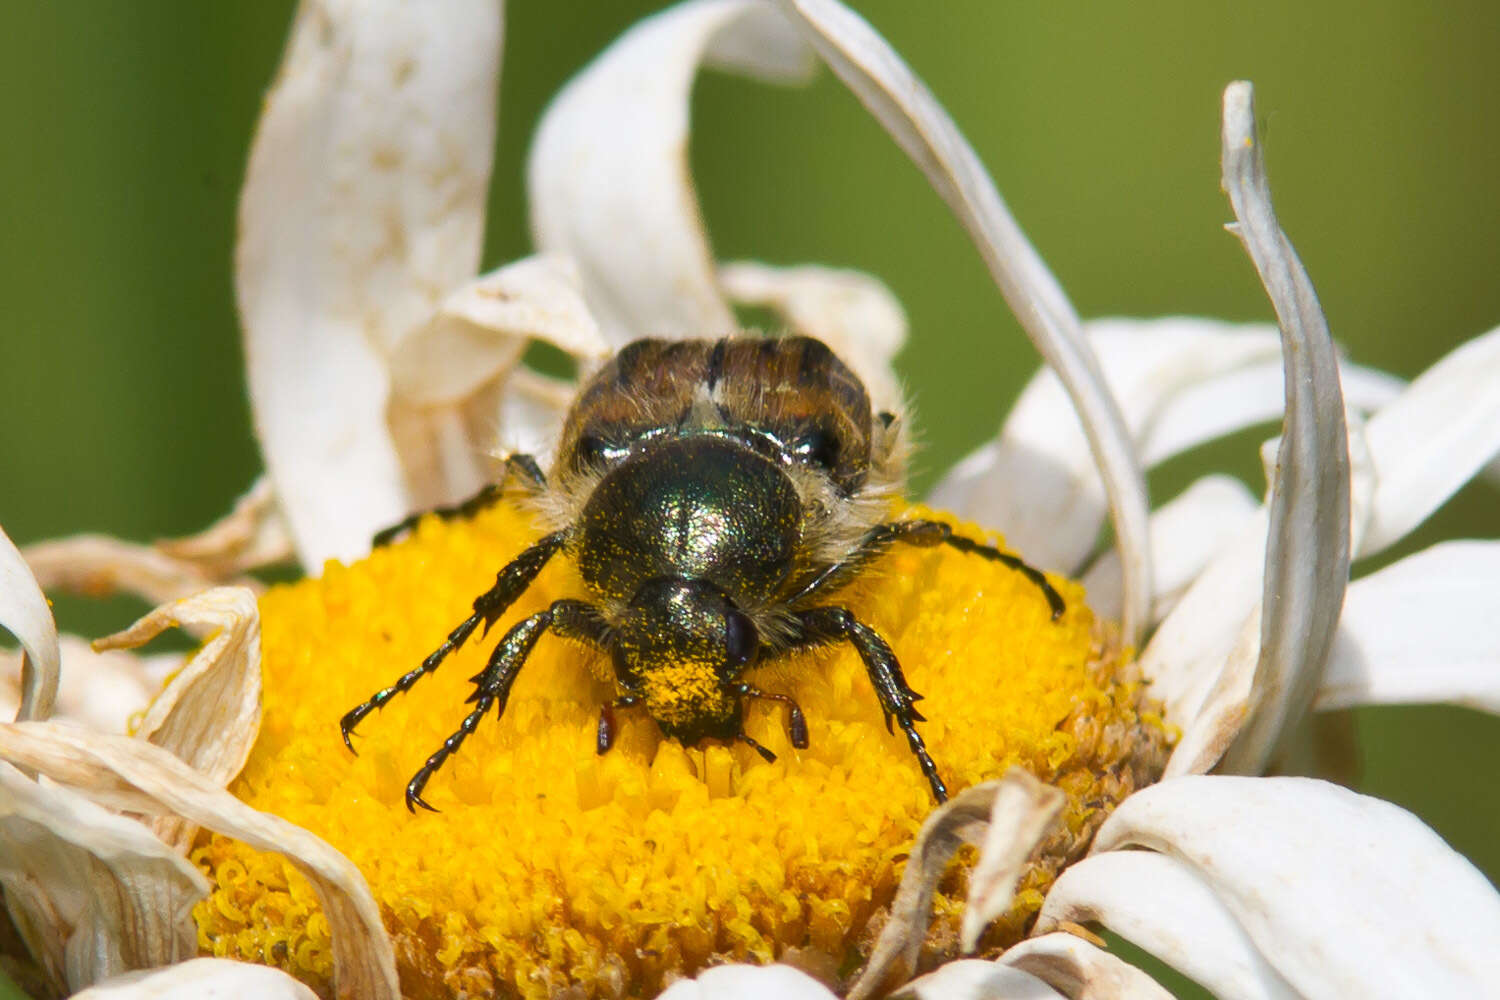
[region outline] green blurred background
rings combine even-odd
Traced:
[[[1391,0],[1344,2],[1068,4],[870,0],[858,4],[948,106],[1083,315],[1194,313],[1252,321],[1272,315],[1245,256],[1220,226],[1230,217],[1218,180],[1218,101],[1224,83],[1240,77],[1255,81],[1278,212],[1314,278],[1335,334],[1359,360],[1409,376],[1500,320],[1500,59],[1500,3],[1468,0],[1430,7]],[[136,1],[0,4],[0,313],[0,523],[20,543],[89,529],[139,539],[194,530],[222,513],[261,468],[249,425],[230,276],[237,190],[262,94],[275,69],[293,4]],[[902,358],[924,441],[918,489],[995,429],[1036,360],[963,233],[907,160],[829,73],[805,89],[779,90],[709,73],[695,94],[693,163],[718,254],[865,268],[886,280],[909,310],[914,334]],[[1454,708],[1361,711],[1361,789],[1412,808],[1491,876],[1500,879],[1500,786],[1489,773],[1500,754],[1500,720]],[[549,94],[654,3],[551,2],[510,5],[485,266],[529,252],[521,169],[530,134]],[[1495,492],[1471,485],[1400,552],[1446,537],[1500,535]],[[1227,460],[1260,490],[1255,447],[1264,430],[1174,462],[1151,481],[1164,500],[1210,462]],[[63,627],[92,633],[122,624],[136,608],[59,603]]]

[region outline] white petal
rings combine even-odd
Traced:
[[[16,719],[21,720],[46,719],[52,712],[59,685],[60,655],[57,632],[47,601],[33,573],[6,533],[0,528],[0,626],[10,631],[20,643],[25,652],[21,666],[21,697]]]
[[[990,781],[968,788],[933,811],[925,821],[913,845],[886,922],[863,969],[847,994],[849,1000],[868,1000],[904,981],[912,975],[930,921],[932,894],[954,852],[963,845],[979,843],[989,823],[992,806],[1001,781]]]
[[[1000,963],[973,959],[966,959],[946,963],[934,971],[911,981],[892,994],[893,1000],[912,998],[916,1000],[1055,1000],[1062,1000],[1063,996],[1035,976]]]
[[[210,891],[205,877],[137,821],[114,814],[66,788],[32,781],[11,765],[0,762],[0,882],[6,889],[6,901],[28,948],[54,982],[72,991],[124,971],[184,960],[196,952],[196,932],[190,908]]]
[[[227,959],[197,958],[162,969],[153,969],[124,974],[74,995],[73,1000],[238,1000],[243,997],[261,1000],[316,1000],[316,994],[308,987],[279,969]]]
[[[759,1000],[773,996],[779,1000],[834,1000],[835,995],[819,982],[804,973],[785,965],[754,966],[748,965],[726,965],[705,970],[694,979],[678,981],[660,995],[658,1000]]]
[[[191,564],[213,580],[220,582],[233,575],[252,569],[286,561],[293,555],[290,535],[269,477],[262,475],[243,496],[238,499],[229,514],[195,535],[178,538],[156,540],[154,548],[173,559]]]
[[[820,55],[916,163],[971,236],[996,283],[1045,361],[1058,373],[1082,421],[1092,453],[1103,477],[1126,573],[1123,628],[1126,644],[1136,644],[1147,614],[1151,576],[1146,527],[1148,510],[1144,482],[1127,427],[1064,291],[1019,228],[973,150],[942,107],[893,50],[862,18],[835,0],[782,0],[782,6],[804,23]]]
[[[259,612],[255,595],[244,588],[226,587],[213,589],[153,610],[124,631],[97,641],[94,648],[104,650],[139,647],[171,627],[191,628],[198,632],[215,631],[211,638],[191,656],[151,706],[135,735],[171,752],[208,780],[224,787],[239,773],[255,742],[261,719],[261,649]],[[185,854],[190,847],[197,828],[174,817],[160,817],[152,826],[159,837]]]
[[[1500,618],[1500,542],[1465,541],[1439,544],[1351,584],[1315,708],[1332,709],[1361,705],[1449,702],[1500,714],[1500,634],[1493,626]]]
[[[984,929],[992,921],[1008,911],[1014,898],[1015,888],[1036,848],[1042,841],[1067,799],[1062,791],[1044,784],[1022,768],[1012,766],[1001,780],[995,794],[978,860],[970,877],[969,893],[961,924],[961,950],[966,953],[973,953]]]
[[[668,9],[635,25],[566,86],[549,106],[536,133],[527,167],[533,237],[539,250],[566,254],[577,260],[589,306],[616,348],[639,336],[713,336],[733,331],[736,320],[722,297],[687,164],[689,95],[700,62],[769,79],[803,79],[811,69],[810,54],[784,20],[768,7],[752,0],[700,0]]]
[[[399,396],[418,406],[461,402],[483,384],[514,369],[531,340],[541,340],[585,362],[603,360],[611,351],[579,292],[576,268],[565,258],[540,256],[527,258],[481,276],[450,293],[432,319],[398,343],[392,358],[394,389]]]
[[[1369,528],[1357,553],[1360,558],[1377,553],[1409,533],[1500,451],[1500,328],[1460,346],[1416,379],[1396,401],[1376,413],[1368,422],[1367,434],[1378,477]]]
[[[879,280],[862,272],[814,266],[779,268],[756,262],[742,261],[722,265],[719,274],[724,290],[736,304],[762,306],[774,309],[792,331],[824,341],[861,378],[876,408],[900,413],[903,399],[892,362],[906,341],[909,326],[905,312],[891,291]]]
[[[1297,1000],[1297,995],[1259,953],[1247,935],[1204,882],[1189,867],[1169,856],[1143,851],[1112,851],[1092,856],[1067,868],[1049,891],[1033,932],[1041,935],[1057,929],[1059,922],[1099,923],[1136,944],[1200,984],[1221,1000]]]
[[[1150,620],[1153,625],[1164,619],[1203,569],[1248,522],[1259,505],[1244,484],[1232,476],[1212,475],[1201,478],[1152,513],[1149,523],[1153,564],[1155,571]],[[1091,566],[1083,578],[1091,608],[1100,616],[1113,619],[1119,616],[1121,606],[1119,557],[1116,549],[1110,549]]]
[[[240,840],[259,850],[276,851],[286,856],[313,885],[330,926],[338,997],[376,1000],[393,1000],[400,995],[391,943],[382,924],[377,904],[357,867],[322,839],[276,816],[254,810],[168,752],[145,741],[87,731],[57,723],[0,723],[0,759],[38,772],[81,793],[97,803],[144,814],[171,814]]]
[[[154,604],[176,600],[212,587],[214,581],[195,564],[169,555],[152,546],[142,545],[103,535],[85,534],[29,544],[24,553],[44,590],[61,589],[97,597],[118,593],[132,594]],[[247,580],[246,586],[260,586]]]
[[[1052,933],[1026,940],[1005,952],[1001,960],[1007,964],[1036,976],[1073,1000],[1171,1000],[1171,995],[1145,973],[1083,939],[1067,933]]]
[[[371,534],[407,513],[402,470],[386,426],[387,352],[408,330],[427,319],[447,292],[476,273],[494,134],[500,31],[499,0],[449,0],[413,5],[392,1],[305,3],[298,14],[279,75],[259,123],[241,196],[236,281],[256,430],[304,567],[316,573],[328,556],[351,560],[366,552]]]
[[[1415,817],[1396,806],[1314,779],[1201,776],[1168,780],[1129,797],[1101,827],[1093,848],[1094,853],[1135,845],[1167,853],[1192,866],[1291,986],[1307,997],[1481,996],[1491,994],[1500,977],[1500,896],[1482,874]]]
[[[166,677],[182,665],[181,653],[165,653],[140,656],[118,650],[97,652],[82,638],[64,633],[59,636],[62,666],[56,703],[51,718],[66,720],[107,732],[124,733],[132,716],[145,710],[151,699],[159,692]],[[0,651],[0,718],[12,717],[20,703],[19,652]]]
[[[1193,760],[1192,743],[1200,738],[1216,744],[1232,728],[1236,733],[1218,766],[1234,773],[1260,773],[1286,730],[1306,712],[1317,689],[1332,641],[1348,578],[1350,555],[1350,483],[1349,448],[1336,353],[1311,281],[1275,217],[1255,127],[1252,87],[1239,81],[1224,91],[1223,182],[1239,222],[1235,232],[1241,237],[1274,306],[1282,332],[1286,387],[1286,413],[1271,494],[1259,650],[1249,691],[1192,724],[1174,753]]]

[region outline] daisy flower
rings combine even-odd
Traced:
[[[209,531],[149,549],[86,536],[19,550],[0,534],[0,622],[19,638],[15,723],[0,724],[0,886],[40,989],[98,997],[197,995],[210,986],[280,996],[622,995],[1015,996],[1166,995],[1085,926],[1110,928],[1222,997],[1481,993],[1495,982],[1500,898],[1482,874],[1404,809],[1311,778],[1271,777],[1309,712],[1361,704],[1450,701],[1496,710],[1496,643],[1479,631],[1500,565],[1493,541],[1448,542],[1350,582],[1350,565],[1394,545],[1500,452],[1500,330],[1475,338],[1409,384],[1339,359],[1309,277],[1273,213],[1248,83],[1223,94],[1223,182],[1241,239],[1279,320],[1275,328],[1191,319],[1081,321],[946,112],[870,25],[834,0],[692,0],[634,26],[556,96],[527,163],[537,256],[477,276],[501,26],[498,4],[461,0],[432,6],[303,4],[259,126],[243,191],[235,277],[266,478]],[[749,720],[780,760],[722,747],[682,748],[632,720],[608,757],[593,753],[593,718],[609,689],[580,650],[539,645],[500,721],[483,724],[432,785],[442,815],[407,816],[398,793],[413,764],[449,732],[485,645],[475,641],[361,730],[360,757],[348,756],[332,725],[342,711],[417,662],[539,528],[530,512],[506,501],[454,522],[422,521],[410,539],[369,554],[370,535],[414,509],[454,504],[496,473],[488,448],[546,452],[573,387],[525,364],[532,344],[550,344],[584,373],[635,336],[712,336],[736,330],[735,305],[768,308],[785,328],[823,338],[854,366],[878,404],[900,402],[891,362],[907,336],[902,308],[878,280],[854,271],[715,260],[685,165],[690,87],[701,64],[795,83],[822,60],[922,170],[962,225],[1048,367],[1030,383],[997,437],[945,475],[929,499],[958,532],[993,539],[1054,572],[1068,610],[1055,622],[1019,575],[932,550],[888,554],[847,599],[891,641],[924,701],[924,733],[958,794],[936,810],[899,737],[888,737],[853,652],[818,655],[774,676],[809,716],[811,747],[792,748],[769,712]],[[1148,514],[1141,470],[1226,432],[1280,418],[1283,433],[1265,449],[1265,501],[1214,475]],[[88,654],[58,637],[39,585],[127,589],[165,603]],[[126,651],[174,626],[203,640],[141,712],[129,714],[165,669]],[[575,572],[563,564],[544,571],[512,616],[579,587]],[[245,572],[294,554],[309,576],[268,590]]]

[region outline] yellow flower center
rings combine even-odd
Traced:
[[[467,714],[470,682],[507,626],[559,597],[584,593],[573,566],[559,557],[483,642],[477,634],[436,672],[361,724],[353,757],[339,739],[339,717],[431,653],[505,564],[539,534],[529,515],[504,502],[468,522],[425,521],[413,537],[348,568],[331,563],[322,578],[274,588],[262,598],[264,719],[258,743],[232,790],[248,803],[303,825],[342,850],[365,874],[395,940],[404,992],[416,997],[511,993],[541,998],[576,983],[585,995],[652,994],[672,978],[722,960],[791,960],[831,978],[859,964],[892,896],[917,829],[935,803],[903,735],[887,733],[878,701],[858,655],[848,645],[824,647],[748,673],[757,687],[793,696],[806,714],[811,746],[799,751],[788,743],[784,707],[758,699],[747,707],[746,732],[780,756],[768,764],[746,745],[686,748],[663,738],[643,711],[619,710],[614,750],[594,752],[599,706],[617,693],[602,655],[553,636],[543,636],[518,678],[502,718],[488,717],[428,785],[424,797],[443,812],[408,814],[404,784]],[[948,549],[896,548],[835,599],[887,638],[921,701],[922,733],[951,793],[1020,765],[1069,794],[1063,828],[1024,882],[1015,909],[995,934],[1014,936],[1032,916],[1057,869],[1081,850],[1109,806],[1158,774],[1164,737],[1075,582],[1053,579],[1069,608],[1056,623],[1036,586],[1001,565]],[[311,890],[283,860],[215,835],[202,840],[192,856],[214,881],[215,891],[195,912],[203,952],[280,965],[326,993],[332,966],[327,927]],[[950,946],[964,887],[959,872],[939,892],[934,948]]]

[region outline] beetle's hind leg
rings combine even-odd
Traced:
[[[451,652],[463,645],[483,620],[486,632],[530,585],[546,563],[564,544],[567,533],[559,531],[546,536],[531,546],[500,571],[493,587],[473,602],[473,613],[455,628],[438,648],[424,659],[422,663],[345,714],[340,721],[341,734],[347,747],[353,752],[351,734],[361,720],[416,684],[418,680],[435,670]]]
[[[549,629],[558,635],[603,645],[607,630],[598,611],[586,603],[570,599],[554,601],[550,607],[525,618],[510,629],[492,651],[485,669],[473,678],[476,688],[467,700],[475,706],[460,725],[428,759],[407,784],[405,799],[408,810],[414,812],[417,806],[437,812],[420,796],[428,781],[460,747],[492,706],[496,708],[497,717],[503,715],[513,683],[541,635]]]
[[[430,514],[445,520],[471,517],[497,502],[503,495],[506,483],[514,477],[531,493],[540,493],[546,486],[546,477],[535,460],[530,454],[513,454],[505,459],[505,473],[499,482],[487,484],[474,495],[458,504],[415,513],[399,522],[376,533],[372,540],[373,547],[382,547],[413,530],[422,519]]]
[[[801,633],[791,639],[790,648],[804,648],[846,640],[854,646],[864,664],[881,703],[888,731],[892,730],[892,719],[901,727],[937,802],[947,802],[948,793],[922,737],[914,724],[926,720],[914,706],[923,697],[908,686],[894,652],[875,630],[860,622],[846,608],[822,607],[799,612],[795,619]]]

